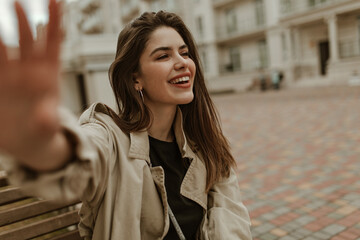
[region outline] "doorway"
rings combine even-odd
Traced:
[[[326,71],[327,63],[329,59],[329,41],[321,41],[323,42],[319,42],[319,48],[320,66],[320,72],[322,76],[326,75]]]

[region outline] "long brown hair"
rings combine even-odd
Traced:
[[[115,60],[112,64],[109,70],[109,76],[119,110],[119,116],[113,116],[117,118],[117,123],[124,132],[128,133],[145,129],[149,127],[151,123],[151,112],[142,101],[134,86],[133,73],[140,71],[139,60],[142,53],[152,32],[159,27],[164,26],[171,27],[177,31],[183,39],[189,50],[189,56],[194,62],[196,66],[196,71],[193,90],[194,94],[194,98],[191,103],[184,105],[180,105],[183,115],[184,130],[192,149],[201,155],[207,170],[207,180],[206,191],[208,192],[214,183],[224,177],[229,177],[231,167],[236,165],[235,161],[230,152],[229,145],[222,132],[217,112],[207,90],[201,65],[199,59],[196,46],[191,34],[181,19],[176,14],[162,11],[155,13],[146,12],[126,26],[119,35]]]

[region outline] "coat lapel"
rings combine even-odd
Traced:
[[[206,187],[206,179],[207,173],[205,165],[201,159],[193,151],[190,147],[184,133],[183,127],[183,123],[182,114],[180,108],[178,108],[174,122],[173,127],[175,135],[176,141],[183,159],[188,158],[191,162],[191,163],[184,178],[181,186],[180,193],[184,196],[196,202],[206,210],[207,204],[207,195],[205,191]],[[135,158],[145,160],[151,167],[151,163],[149,155],[150,149],[148,136],[148,132],[145,130],[142,131],[130,133],[130,141],[129,158]]]

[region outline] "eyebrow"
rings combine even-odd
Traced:
[[[151,56],[157,52],[160,51],[168,51],[172,49],[171,47],[159,47],[155,49],[150,53],[150,57]],[[179,50],[181,50],[189,47],[185,44],[181,46],[180,45]]]

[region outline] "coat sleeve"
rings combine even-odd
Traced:
[[[0,165],[7,173],[10,184],[22,187],[23,191],[31,195],[53,200],[64,201],[69,201],[79,199],[89,202],[96,202],[104,193],[108,176],[108,160],[110,155],[113,154],[113,144],[106,126],[99,121],[89,119],[89,121],[80,125],[76,117],[68,111],[62,109],[60,112],[62,129],[73,144],[74,148],[74,157],[63,168],[53,172],[39,173],[24,167],[17,163],[16,159],[4,154],[0,154]]]
[[[203,234],[203,239],[210,240],[225,240],[229,239],[234,240],[248,240],[252,239],[250,229],[250,218],[247,210],[241,201],[240,192],[236,175],[234,170],[232,169],[229,177],[217,183],[213,186],[208,194],[208,204],[207,217],[204,225]]]

